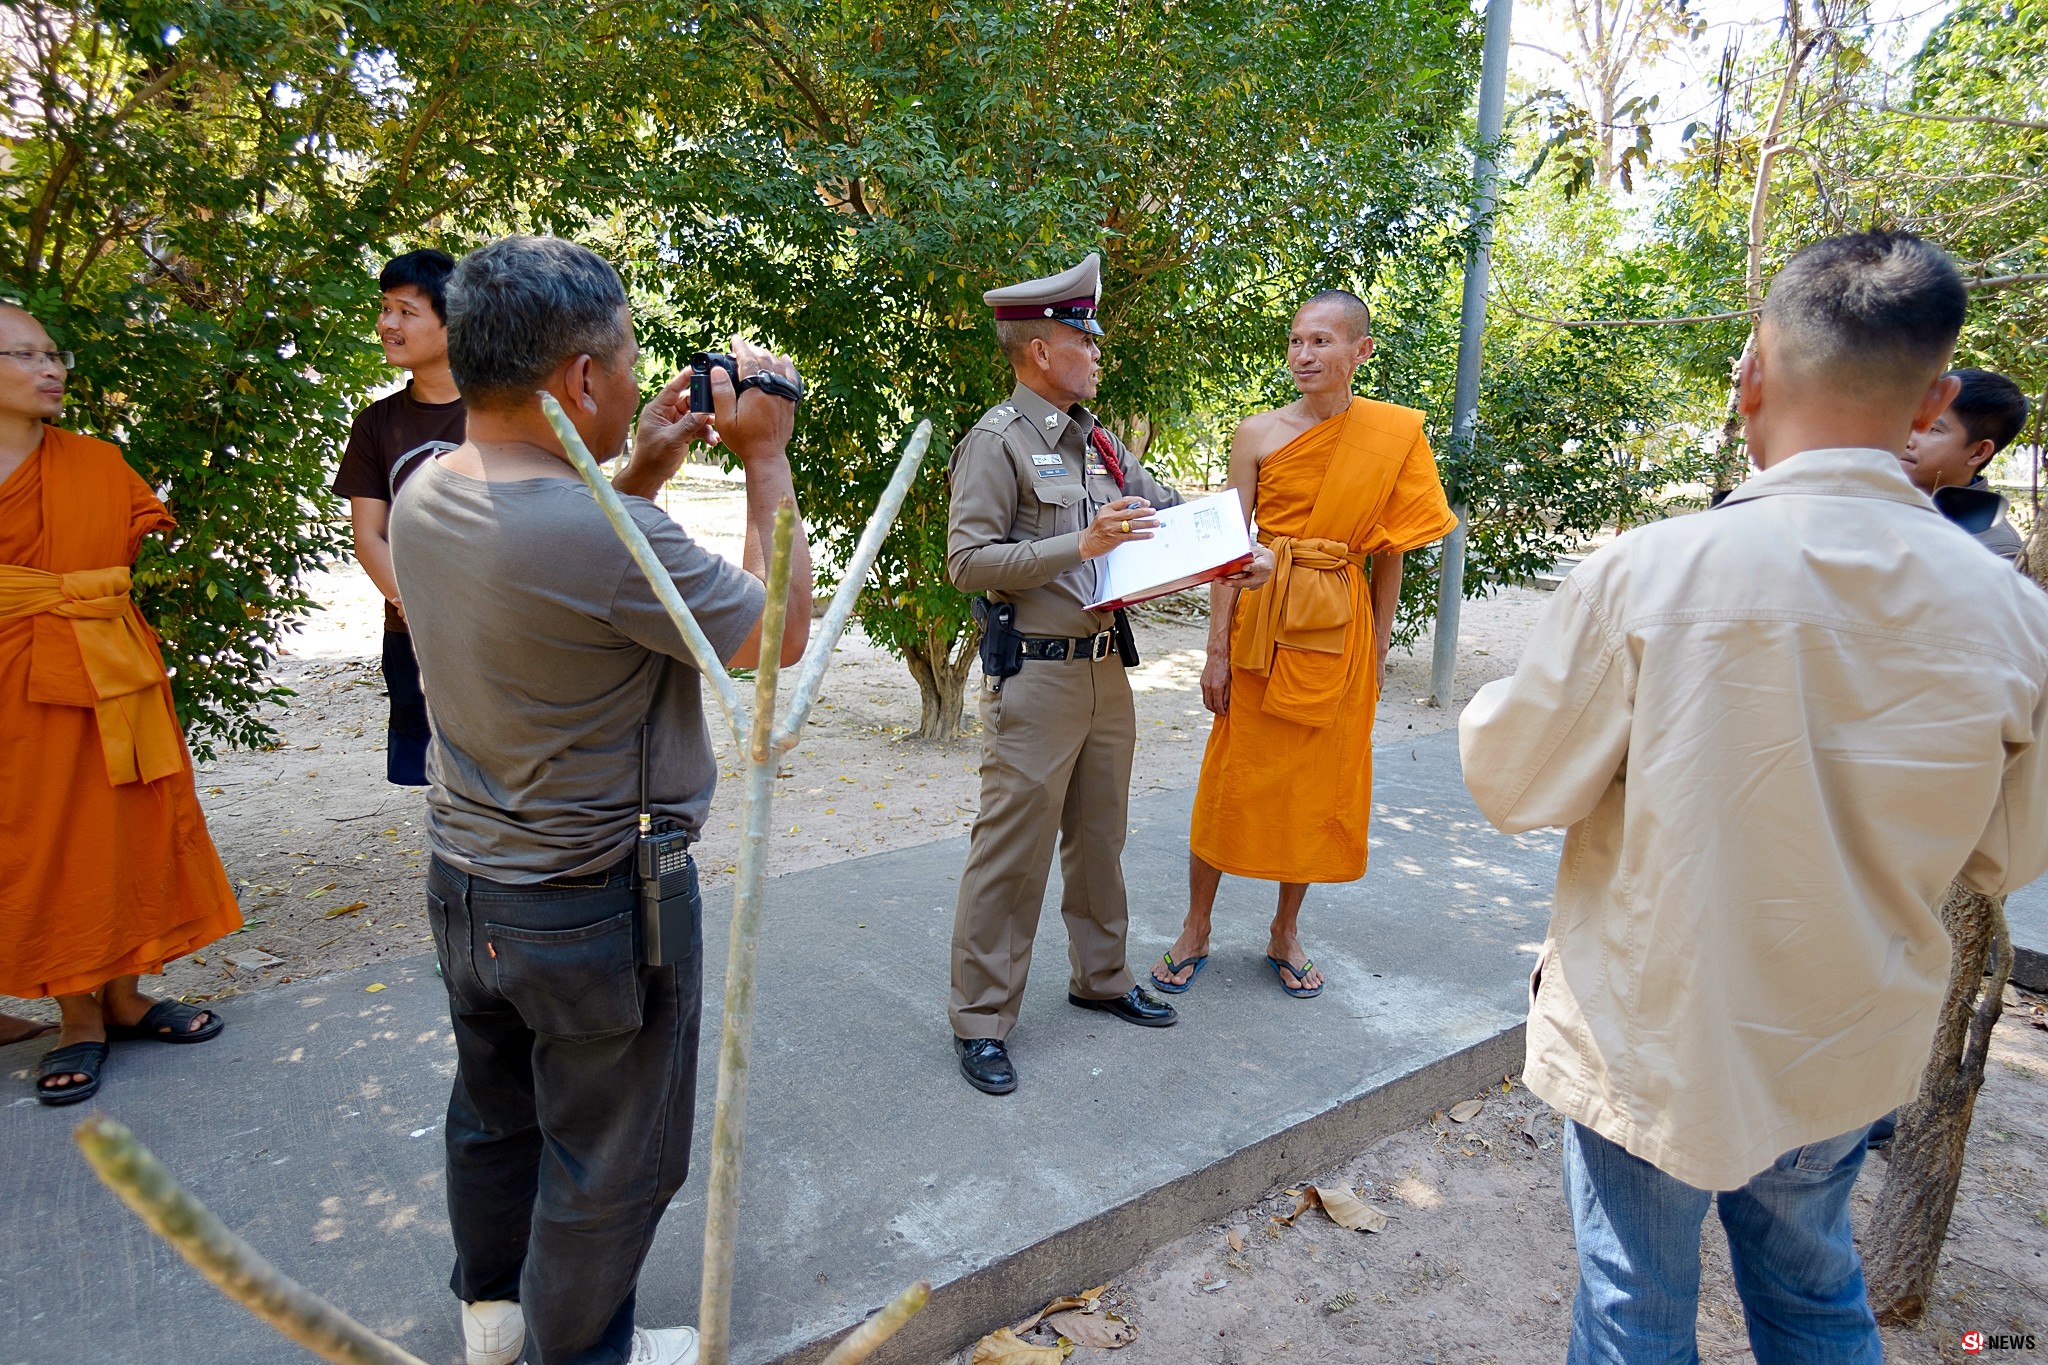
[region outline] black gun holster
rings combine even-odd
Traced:
[[[1141,662],[1133,630],[1126,609],[1119,608],[1115,611],[1112,625],[1113,641],[1121,661],[1126,668],[1136,667]]]
[[[977,596],[971,602],[971,613],[980,630],[979,657],[983,671],[992,681],[1012,676],[1021,671],[1023,638],[1014,625],[1016,610],[1014,604],[997,602]]]

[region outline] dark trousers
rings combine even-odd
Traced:
[[[508,886],[459,873],[435,858],[427,880],[428,909],[448,994],[458,1061],[446,1125],[448,1203],[457,1255],[451,1287],[463,1301],[516,1299],[528,1326],[527,1365],[623,1365],[630,1351],[637,1277],[660,1218],[687,1175],[694,1108],[701,999],[701,924],[678,962],[657,968],[642,964],[630,864],[568,885]]]
[[[386,631],[383,638],[382,669],[389,697],[389,717],[387,727],[387,782],[398,785],[426,786],[425,757],[432,733],[414,650],[408,633]]]

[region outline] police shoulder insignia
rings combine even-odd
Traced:
[[[1018,410],[1013,405],[1005,404],[991,409],[975,424],[978,429],[993,431],[1000,431],[1019,415]]]

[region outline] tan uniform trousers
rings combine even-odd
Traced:
[[[1026,660],[1020,672],[980,698],[984,732],[980,803],[956,908],[949,1017],[957,1037],[1006,1039],[1018,1018],[1057,833],[1063,878],[1061,909],[1070,936],[1071,993],[1088,999],[1115,999],[1135,985],[1125,960],[1129,915],[1121,865],[1136,731],[1132,695],[1124,666],[1115,652],[1100,660]]]

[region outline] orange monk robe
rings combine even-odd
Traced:
[[[144,535],[174,525],[169,514],[111,444],[50,427],[39,449],[0,486],[0,817],[0,994],[23,997],[80,993],[118,976],[149,973],[241,926],[240,912],[197,801],[191,761],[178,731],[155,635],[126,597],[128,569]]]
[[[1371,739],[1376,702],[1375,636],[1366,563],[1371,555],[1409,551],[1441,538],[1454,524],[1417,411],[1355,397],[1350,407],[1264,458],[1258,469],[1255,512],[1261,540],[1275,552],[1276,572],[1266,587],[1238,594],[1231,634],[1230,696],[1226,714],[1214,720],[1202,766],[1190,832],[1190,849],[1210,865],[1236,876],[1295,883],[1353,881],[1365,872],[1371,785]]]

